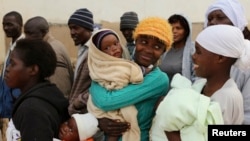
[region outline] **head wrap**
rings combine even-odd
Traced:
[[[92,11],[91,13],[88,9],[84,8],[81,8],[83,9],[79,9],[74,12],[70,17],[68,21],[68,25],[71,24],[75,24],[82,27],[87,29],[91,31],[93,31],[94,26],[93,17]]]
[[[136,25],[137,25],[139,20],[138,19],[137,13],[136,13],[132,11],[128,12],[125,12],[120,18],[120,30],[127,29],[135,29]]]
[[[245,40],[242,31],[238,28],[233,26],[227,25],[213,25],[215,26],[210,26],[206,28],[197,35],[196,42],[197,42],[204,48],[209,51],[213,53],[228,57],[234,58],[238,58],[235,64],[234,65],[244,71],[248,69],[250,69],[250,42],[247,40]]]
[[[238,0],[217,0],[216,2],[209,6],[209,7],[206,12],[205,17],[204,27],[207,27],[208,19],[208,15],[212,12],[216,10],[221,10],[230,20],[233,24],[233,25],[237,27],[243,31],[245,27],[246,27],[248,23],[246,18],[244,9],[242,5],[240,4]]]
[[[92,40],[95,46],[100,49],[101,47],[101,43],[103,38],[108,35],[112,34],[115,35],[118,40],[119,40],[119,39],[115,33],[111,30],[106,29],[108,30],[103,30],[99,32],[93,36]]]
[[[73,114],[72,116],[75,120],[77,125],[79,136],[80,141],[85,140],[93,136],[98,130],[98,122],[96,118],[90,113],[85,113],[87,114]]]
[[[170,24],[169,24],[167,20],[159,17],[151,17],[144,19],[141,21],[140,21],[135,30],[134,35],[134,39],[138,39],[136,38],[140,35],[146,35],[155,37],[162,41],[166,46],[166,50],[168,50],[170,48],[173,41],[173,37],[172,28]]]

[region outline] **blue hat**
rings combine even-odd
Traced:
[[[74,12],[70,17],[68,21],[68,25],[71,24],[75,24],[84,28],[89,29],[87,30],[93,31],[94,25],[93,19],[93,15],[92,12],[91,12],[86,8],[81,8],[83,9],[79,9]]]

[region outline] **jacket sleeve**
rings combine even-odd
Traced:
[[[119,109],[126,106],[133,105],[144,100],[154,97],[158,97],[166,94],[168,89],[169,89],[169,80],[166,74],[162,72],[161,72],[159,68],[155,68],[155,69],[145,76],[143,82],[139,84],[130,84],[122,89],[118,90],[113,90],[109,91],[107,90],[96,82],[93,81],[90,88],[90,95],[91,93],[93,103],[99,108],[105,111],[107,111]]]

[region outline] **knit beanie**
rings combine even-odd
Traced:
[[[101,48],[101,43],[103,38],[108,35],[112,34],[115,35],[118,40],[119,40],[119,39],[115,33],[111,30],[107,30],[109,29],[105,30],[99,32],[93,36],[92,40],[95,46],[99,49]]]
[[[78,114],[74,114],[71,116],[75,119],[78,131],[79,137],[80,140],[82,141],[87,139],[93,136],[99,129],[97,126],[98,126],[98,122],[96,118],[90,113],[82,114],[80,114],[76,113]]]
[[[120,20],[120,30],[127,29],[135,29],[136,25],[137,25],[139,20],[138,19],[137,13],[130,11],[132,12],[125,12],[120,18],[121,22]]]
[[[92,12],[91,12],[86,8],[81,8],[83,9],[79,9],[74,12],[70,17],[68,21],[68,25],[71,24],[75,24],[87,29],[90,29],[88,30],[93,31],[94,24],[93,20],[93,16]]]
[[[170,49],[171,46],[173,41],[173,37],[172,28],[168,21],[162,18],[158,17],[149,17],[140,21],[136,28],[133,37],[134,35],[134,39],[137,39],[139,35],[146,35],[158,38],[160,40],[166,45],[166,50]]]

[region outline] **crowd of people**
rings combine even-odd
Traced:
[[[207,129],[209,124],[250,125],[250,32],[247,27],[248,23],[244,11],[244,7],[236,0],[217,0],[208,7],[204,19],[204,28],[192,42],[192,24],[187,15],[175,13],[167,19],[157,16],[148,17],[143,19],[139,19],[137,13],[133,11],[127,11],[122,14],[120,20],[120,30],[126,41],[125,46],[121,42],[121,38],[114,30],[103,27],[99,29],[94,28],[93,13],[87,8],[81,8],[74,11],[68,19],[67,23],[71,37],[77,49],[77,59],[74,70],[66,47],[49,32],[50,27],[45,17],[37,16],[29,18],[24,24],[21,14],[15,10],[5,14],[2,20],[3,28],[7,38],[12,38],[3,65],[0,78],[0,128],[2,141],[122,141],[171,141],[192,140],[207,141]]]

